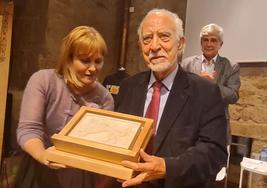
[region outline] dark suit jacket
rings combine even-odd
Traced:
[[[166,166],[166,175],[165,179],[159,180],[152,182],[153,187],[180,188],[190,187],[195,188],[208,187],[215,177],[217,173],[226,162],[227,158],[226,143],[226,120],[222,101],[219,89],[216,85],[209,82],[192,73],[186,73],[180,66],[178,71],[168,98],[161,118],[159,124],[157,134],[154,139],[154,150],[152,154],[165,158]],[[134,115],[142,116],[146,97],[147,88],[150,77],[150,72],[143,72],[124,80],[121,86],[116,102],[115,107],[116,111]]]

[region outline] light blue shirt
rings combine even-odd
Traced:
[[[171,89],[173,84],[174,79],[177,73],[178,69],[179,66],[176,66],[175,70],[166,77],[165,79],[161,80],[161,81],[163,85],[161,89],[160,105],[159,110],[158,118],[156,127],[156,131],[157,131],[160,120],[165,106],[167,100]],[[149,104],[152,98],[153,91],[153,87],[152,86],[155,81],[157,81],[153,73],[151,73],[150,80],[148,86],[148,90],[146,98],[144,111],[143,116],[145,117],[146,112]]]
[[[218,55],[218,54],[212,58],[213,62],[216,63]],[[205,62],[206,61],[206,57],[205,59],[204,55],[201,56],[202,62]]]
[[[213,72],[215,68],[215,64],[218,56],[218,53],[216,56],[212,58],[212,62],[214,63],[210,64],[206,63],[209,61],[205,59],[204,55],[202,55],[202,61],[201,68],[202,66],[202,71],[205,71],[209,73],[209,74],[213,74],[211,73]]]

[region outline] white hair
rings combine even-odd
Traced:
[[[165,9],[159,9],[155,8],[155,9],[150,10],[146,15],[141,22],[137,31],[137,33],[140,41],[142,32],[144,20],[150,15],[155,14],[163,14],[168,16],[173,19],[174,24],[175,24],[177,39],[179,39],[184,36],[183,31],[183,22],[179,17],[178,15]]]
[[[218,25],[214,23],[210,23],[212,24],[209,24],[203,27],[200,32],[200,38],[203,38],[204,36],[211,35],[215,35],[219,38],[222,43],[223,41],[223,36],[224,32],[221,26]]]

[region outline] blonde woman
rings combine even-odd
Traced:
[[[52,145],[50,137],[55,133],[59,132],[79,109],[82,106],[86,106],[109,110],[113,110],[114,104],[112,97],[108,92],[97,80],[97,78],[101,72],[104,64],[104,57],[107,52],[106,44],[102,36],[94,28],[86,26],[80,26],[73,29],[63,40],[57,68],[41,70],[33,74],[29,80],[25,89],[22,102],[19,122],[17,130],[17,140],[22,149],[29,155],[22,163],[21,171],[18,175],[16,187],[39,187],[86,188],[94,187],[94,174],[76,169],[68,168],[64,168],[64,165],[52,163],[46,159],[44,154],[46,148]]]

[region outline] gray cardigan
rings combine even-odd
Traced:
[[[51,142],[50,138],[54,133],[58,133],[79,109],[82,106],[87,106],[109,110],[113,110],[114,106],[113,98],[105,88],[98,82],[96,82],[94,88],[83,96],[75,96],[68,88],[64,81],[62,76],[57,74],[54,69],[48,69],[44,70],[41,70],[33,74],[29,80],[24,92],[21,106],[20,117],[17,132],[17,142],[22,146],[28,140],[32,138],[39,138],[45,143],[46,147],[50,146]]]

